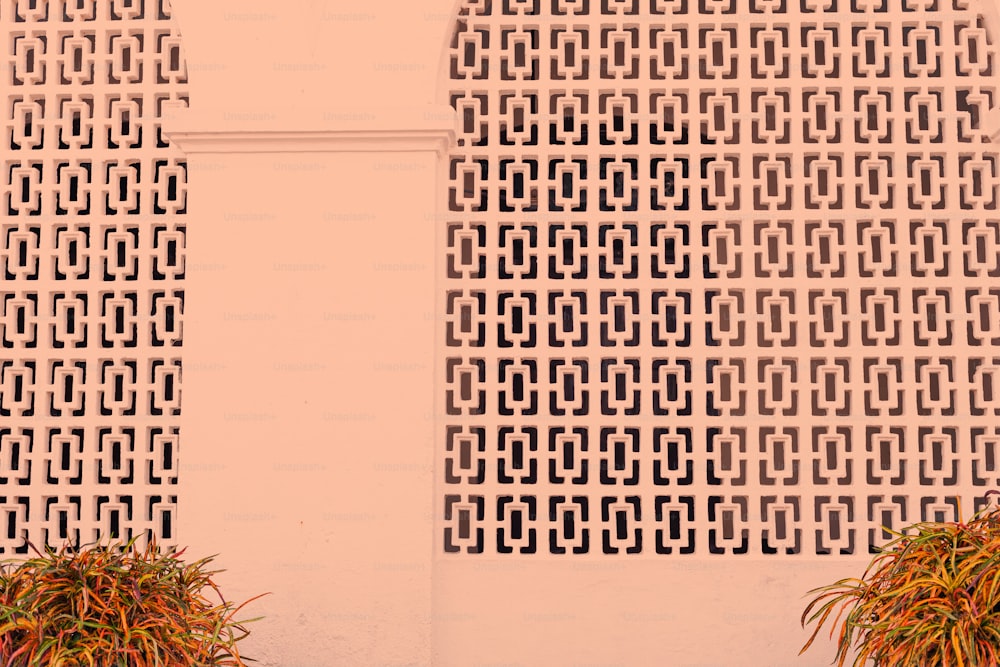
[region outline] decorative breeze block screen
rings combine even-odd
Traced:
[[[462,6],[450,53],[450,101],[462,119],[459,139],[449,158],[448,211],[442,271],[446,276],[438,545],[454,554],[863,554],[888,539],[880,527],[968,515],[1000,478],[1000,216],[997,212],[997,153],[980,123],[997,104],[997,44],[972,0],[469,0]]]
[[[175,526],[186,212],[186,162],[162,135],[158,119],[169,105],[187,105],[185,61],[167,0],[1,0],[0,11],[3,44],[0,207],[0,555],[26,554],[28,540],[36,546],[87,543],[104,536],[155,538],[165,546],[173,545]]]

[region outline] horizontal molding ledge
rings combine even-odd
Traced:
[[[453,145],[456,136],[457,114],[451,107],[428,106],[420,108],[319,109],[311,108],[259,111],[244,111],[232,110],[208,112],[181,108],[165,110],[162,121],[164,131],[170,141],[186,154],[209,153],[397,152],[445,152]]]
[[[402,130],[374,132],[352,131],[264,131],[245,130],[241,131],[202,131],[168,132],[169,140],[187,154],[209,153],[336,152],[398,152],[431,151],[440,153],[446,151],[453,142],[455,132],[413,131]]]

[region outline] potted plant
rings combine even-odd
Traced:
[[[944,667],[967,665],[983,666],[1000,664],[1000,510],[988,505],[966,522],[922,522],[898,532],[888,531],[895,536],[870,563],[861,579],[848,578],[808,592],[815,595],[802,614],[801,625],[817,623],[799,655],[809,648],[821,628],[836,610],[829,636],[839,627],[835,659],[841,667],[855,650],[854,667],[871,659],[877,667]]]
[[[78,549],[47,550],[44,555],[31,545],[38,557],[17,561],[6,561],[0,568],[0,667],[191,667],[203,665],[241,667],[250,659],[241,656],[236,644],[249,633],[243,624],[259,619],[233,620],[240,609],[260,595],[238,606],[225,601],[211,577],[219,572],[205,569],[212,557],[189,563],[179,561],[183,551],[163,554],[152,539],[143,550],[136,549],[135,538],[123,544],[91,545]],[[219,602],[209,601],[208,594],[212,592]]]

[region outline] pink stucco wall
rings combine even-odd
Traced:
[[[322,0],[298,3],[172,0],[187,59],[191,108],[166,115],[163,126],[188,159],[188,216],[181,467],[178,488],[177,538],[193,557],[217,553],[226,595],[237,600],[270,590],[247,613],[267,617],[254,625],[244,650],[266,667],[349,665],[706,665],[759,667],[825,665],[833,651],[820,646],[801,658],[795,656],[806,635],[797,624],[807,589],[860,572],[868,555],[771,558],[754,554],[631,559],[593,554],[572,560],[489,555],[457,558],[441,551],[441,478],[443,282],[447,178],[442,166],[459,130],[457,118],[446,102],[446,52],[459,7],[454,0],[352,4]]]

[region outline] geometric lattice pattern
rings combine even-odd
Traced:
[[[997,46],[974,2],[950,0],[466,0],[450,47],[450,101],[462,118],[459,139],[449,158],[449,209],[444,256],[444,405],[447,416],[440,449],[440,549],[455,554],[863,554],[887,540],[881,527],[967,515],[1000,479],[1000,219],[997,209],[997,151],[980,128],[983,113],[999,104]]]
[[[158,120],[167,106],[186,106],[186,66],[167,0],[4,0],[0,5],[0,38],[3,42],[0,203],[0,554],[26,553],[28,540],[36,546],[87,543],[103,536],[155,538],[167,547],[174,543],[185,258],[186,162],[162,134]]]

